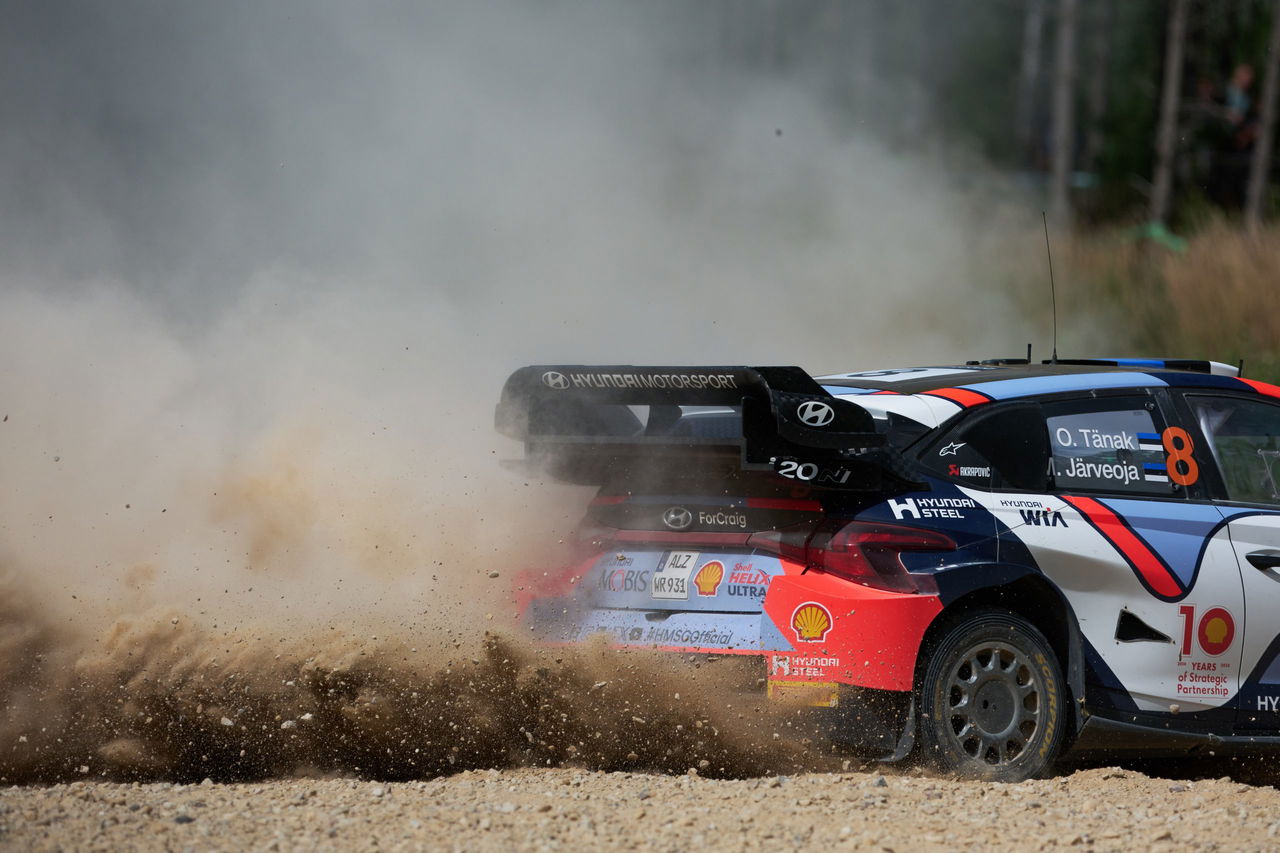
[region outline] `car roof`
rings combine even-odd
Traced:
[[[1268,384],[1235,377],[1236,368],[1218,363],[1168,359],[1094,359],[1035,364],[1001,362],[897,369],[822,376],[816,379],[833,394],[842,395],[870,393],[956,397],[974,396],[963,404],[1067,392],[1122,388],[1193,387],[1244,391],[1280,396],[1280,389]]]
[[[905,394],[921,393],[950,387],[967,386],[1018,379],[1063,376],[1076,376],[1117,372],[1115,367],[1086,366],[1054,364],[1046,365],[992,365],[971,364],[967,365],[947,365],[862,372],[818,377],[820,384],[843,387],[889,390]]]

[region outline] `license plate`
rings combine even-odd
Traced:
[[[660,561],[651,581],[651,597],[655,599],[678,600],[687,600],[689,596],[689,578],[697,562],[700,552],[671,551],[665,553]]]

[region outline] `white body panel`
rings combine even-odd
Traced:
[[[1232,545],[1225,529],[1220,529],[1203,548],[1192,589],[1179,601],[1164,601],[1146,588],[1118,547],[1061,497],[962,490],[989,510],[1024,544],[1043,573],[1062,590],[1078,619],[1082,634],[1096,649],[1141,710],[1159,712],[1202,710],[1225,705],[1239,689],[1243,643],[1239,641],[1244,619],[1244,590]],[[1215,608],[1225,608],[1234,618],[1236,637],[1223,651],[1209,643],[1210,654],[1195,635],[1198,619]],[[1166,642],[1149,640],[1123,641],[1117,639],[1118,621],[1123,609],[1170,639]],[[1149,504],[1152,521],[1162,520],[1170,503],[1158,501],[1128,501],[1126,505]],[[1189,531],[1187,549],[1199,552],[1203,537]],[[1129,513],[1125,519],[1141,531],[1144,519]],[[1031,512],[1040,524],[1028,522],[1022,511]],[[1188,619],[1192,624],[1190,643],[1186,642]]]

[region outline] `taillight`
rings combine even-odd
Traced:
[[[806,561],[806,545],[815,528],[814,522],[807,522],[783,528],[759,532],[750,535],[747,540],[748,546],[803,565]]]
[[[861,583],[890,590],[916,592],[921,591],[921,583],[932,579],[909,574],[900,557],[903,552],[954,551],[957,546],[953,539],[935,530],[882,523],[850,522],[839,526],[827,523],[810,538],[806,551],[806,566]]]
[[[953,539],[935,530],[899,525],[868,522],[844,522],[828,520],[815,529],[809,525],[753,535],[749,544],[801,564],[808,569],[820,571],[873,587],[894,591],[913,592],[933,591],[934,585],[928,576],[910,574],[902,563],[901,553],[908,552],[953,551],[958,547]]]

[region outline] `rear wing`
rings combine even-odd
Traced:
[[[733,456],[742,470],[771,470],[789,478],[821,487],[843,489],[879,489],[913,482],[869,412],[850,401],[833,396],[799,367],[701,367],[536,365],[517,369],[506,381],[494,418],[498,432],[525,443],[526,459],[548,467],[553,475],[570,482],[601,483],[612,473],[652,465],[659,460],[680,462]]]

